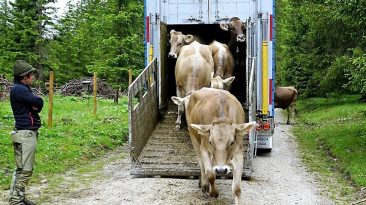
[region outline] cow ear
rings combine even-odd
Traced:
[[[247,29],[247,22],[242,22],[243,24],[244,29]]]
[[[202,135],[206,135],[210,133],[209,132],[213,125],[212,124],[210,125],[205,125],[191,124],[191,127],[198,132],[198,134]]]
[[[184,102],[184,99],[180,97],[172,96],[171,98],[174,103],[174,104],[179,105]]]
[[[237,132],[244,133],[249,131],[256,127],[257,124],[254,120],[253,122],[247,123],[238,124],[234,124],[234,126]]]
[[[194,40],[194,39],[193,35],[187,34],[189,35],[185,35],[184,38],[184,42],[187,44],[189,44],[193,42]]]
[[[173,29],[170,31],[170,35],[174,34],[175,33],[177,32]]]
[[[227,23],[220,23],[220,28],[225,31],[228,31],[229,29],[229,24]]]
[[[224,86],[229,87],[230,87],[232,83],[235,79],[234,75],[233,77],[230,77],[223,80],[223,82]]]

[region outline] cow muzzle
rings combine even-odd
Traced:
[[[177,58],[177,54],[175,53],[169,53],[168,56],[170,58],[176,59]]]
[[[245,35],[244,34],[241,34],[237,35],[237,42],[245,42],[246,38],[245,40]]]
[[[230,173],[230,167],[226,165],[222,166],[214,166],[213,168],[214,172],[218,175],[226,175]]]

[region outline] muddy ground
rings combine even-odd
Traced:
[[[30,189],[30,197],[40,204],[65,205],[71,204],[86,205],[98,204],[99,205],[156,205],[183,205],[210,204],[225,205],[234,203],[233,196],[231,192],[231,180],[218,180],[217,182],[220,193],[219,198],[213,198],[202,193],[198,186],[198,179],[150,178],[140,178],[132,177],[129,173],[130,166],[127,148],[123,148],[115,153],[121,157],[106,164],[102,169],[91,174],[89,178],[83,175],[83,180],[78,180],[80,176],[71,172],[62,176],[65,181],[60,187],[51,189],[47,188],[47,181],[40,185],[33,185]],[[244,204],[253,205],[278,204],[336,204],[326,197],[327,195],[314,176],[305,169],[299,157],[295,140],[291,133],[292,126],[283,124],[286,120],[279,114],[276,118],[276,125],[274,137],[274,143],[272,152],[266,153],[260,153],[254,160],[254,168],[253,177],[249,180],[242,181],[242,195]],[[0,204],[5,202],[7,198],[7,193],[3,192],[1,196]]]

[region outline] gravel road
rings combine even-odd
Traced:
[[[56,196],[52,196],[49,202],[41,204],[64,205],[72,204],[85,205],[90,205],[94,204],[103,205],[191,205],[205,204],[220,205],[232,204],[234,203],[231,191],[231,180],[217,180],[218,188],[220,194],[218,198],[214,198],[203,194],[198,187],[198,179],[146,178],[135,178],[129,175],[129,160],[126,150],[121,154],[127,157],[107,164],[100,173],[105,178],[96,180],[87,185],[80,184],[77,189],[69,190],[63,194],[65,187],[61,187],[57,192]],[[242,195],[244,203],[249,205],[296,204],[335,204],[323,194],[323,190],[317,182],[314,176],[308,172],[300,161],[296,143],[291,133],[292,126],[284,124],[285,120],[279,111],[276,117],[276,125],[274,137],[274,144],[272,152],[259,154],[254,160],[254,172],[251,181],[242,181]],[[37,196],[43,195],[42,189],[32,188],[31,191]],[[67,180],[73,181],[72,177]]]

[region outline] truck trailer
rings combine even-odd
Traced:
[[[229,40],[229,34],[221,29],[219,24],[223,22],[229,22],[232,17],[237,17],[246,23],[246,52],[240,58],[245,61],[245,66],[233,72],[237,75],[232,89],[237,91],[233,93],[241,103],[247,115],[247,120],[252,121],[256,120],[258,124],[257,129],[244,136],[244,160],[243,177],[250,177],[252,173],[252,162],[257,149],[271,150],[274,130],[275,43],[275,0],[264,1],[254,0],[179,0],[146,0],[144,5],[145,27],[145,61],[146,67],[128,88],[129,104],[129,143],[131,162],[130,174],[140,176],[192,177],[199,176],[200,170],[188,132],[187,128],[183,127],[180,131],[174,131],[177,107],[171,102],[171,96],[176,96],[175,75],[174,77],[175,60],[168,59],[169,45],[169,32],[173,29],[184,34],[198,35],[208,43],[216,40],[226,44]]]

